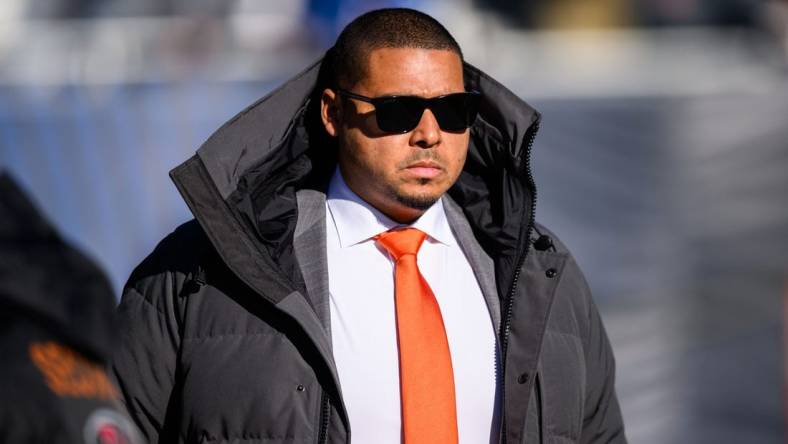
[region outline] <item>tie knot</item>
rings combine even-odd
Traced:
[[[417,255],[419,249],[426,237],[426,233],[414,228],[404,228],[391,230],[380,234],[375,237],[377,243],[383,247],[393,256],[395,260],[399,260],[403,256],[409,254]]]

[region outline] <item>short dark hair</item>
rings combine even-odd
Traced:
[[[444,26],[427,14],[409,8],[388,8],[370,11],[358,17],[346,26],[340,34],[331,52],[331,62],[333,86],[349,88],[362,79],[365,74],[369,52],[382,48],[411,48],[448,50],[454,52],[463,60],[462,52],[459,45]]]

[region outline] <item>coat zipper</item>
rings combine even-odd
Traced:
[[[535,220],[535,214],[536,200],[537,196],[531,169],[531,152],[532,146],[540,125],[540,118],[537,118],[528,139],[526,147],[526,168],[528,184],[532,186],[533,194],[530,209],[529,219],[526,232],[526,243],[524,251],[517,264],[511,287],[506,300],[504,315],[504,322],[501,335],[502,351],[501,363],[502,362],[501,403],[502,420],[501,425],[501,444],[507,444],[505,403],[506,395],[506,358],[508,346],[508,338],[511,326],[512,316],[513,301],[522,267],[526,257],[530,249],[530,238]]]
[[[320,424],[320,428],[318,438],[318,444],[325,444],[328,438],[327,434],[329,422],[330,408],[328,396],[326,394],[324,390],[321,395],[321,403]]]

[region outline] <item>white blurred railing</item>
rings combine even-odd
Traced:
[[[762,33],[751,29],[688,27],[681,28],[526,31],[505,27],[489,15],[465,8],[454,9],[444,6],[433,11],[455,34],[469,61],[490,73],[519,94],[527,98],[682,96],[743,92],[767,92],[780,86],[786,76],[785,64],[779,47]],[[7,20],[0,27],[0,84],[11,85],[114,84],[176,81],[195,79],[214,81],[255,81],[261,79],[287,77],[317,57],[333,42],[318,42],[303,23],[302,15],[290,12],[273,14],[235,14],[223,19],[184,17],[152,17],[17,21]]]

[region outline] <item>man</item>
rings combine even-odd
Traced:
[[[123,344],[115,355],[113,367],[130,413],[151,442],[350,442],[492,442],[625,442],[614,386],[614,363],[609,343],[581,273],[561,243],[534,221],[535,192],[528,159],[539,121],[538,113],[495,81],[463,61],[459,46],[445,29],[431,17],[405,8],[366,13],[347,26],[325,58],[231,120],[171,175],[196,218],[169,235],[132,274],[120,304]]]

